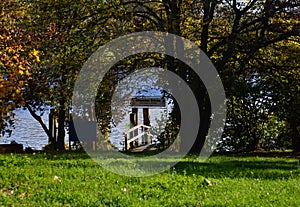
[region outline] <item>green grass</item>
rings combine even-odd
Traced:
[[[299,160],[292,158],[277,158],[213,156],[205,163],[199,163],[196,157],[190,156],[184,159],[174,167],[163,173],[148,177],[125,177],[109,172],[97,164],[84,153],[72,152],[73,153],[25,155],[17,154],[0,155],[0,206],[152,206],[254,206],[300,206],[300,177]],[[215,185],[205,185],[203,181],[205,178],[217,184]]]

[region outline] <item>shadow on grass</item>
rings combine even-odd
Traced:
[[[270,179],[274,180],[279,179],[286,179],[296,177],[300,177],[300,170],[298,162],[296,160],[292,162],[290,161],[263,160],[261,161],[253,160],[252,161],[250,157],[249,160],[225,160],[224,162],[198,163],[194,162],[184,161],[178,163],[174,166],[174,170],[178,173],[188,175],[192,175],[194,174],[212,178],[241,178],[264,179]]]
[[[299,160],[295,159],[275,158],[242,157],[226,156],[214,156],[209,158],[207,162],[203,163],[198,162],[196,157],[191,156],[179,162],[168,171],[173,171],[178,174],[187,175],[185,176],[200,175],[209,178],[241,178],[264,179],[270,179],[274,180],[279,179],[300,178]],[[52,165],[66,165],[67,168],[79,167],[81,166],[86,168],[93,167],[100,167],[95,163],[89,161],[90,157],[85,151],[66,151],[64,152],[54,152],[38,153],[34,155],[27,155],[32,159],[36,159],[59,160],[64,162],[53,163]],[[146,162],[154,167],[160,165],[167,165],[171,163],[158,160],[150,159],[145,161]],[[135,154],[135,156],[149,156],[154,154],[149,153],[147,154]],[[118,165],[117,160],[110,163]],[[87,162],[80,163],[80,160],[86,160]],[[16,156],[25,156],[23,154]],[[73,160],[76,162],[68,162]],[[138,163],[143,165],[143,162]]]
[[[64,151],[42,151],[31,153],[16,154],[14,155],[21,156],[28,156],[33,159],[39,159],[43,158],[51,160],[61,159],[62,160],[68,160],[72,159],[76,160],[76,159],[80,160],[85,159],[91,159],[89,155],[83,150],[76,150],[68,151],[70,150],[66,150]],[[5,154],[8,156],[11,154]]]

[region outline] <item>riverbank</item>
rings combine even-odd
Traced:
[[[134,206],[265,206],[300,206],[300,201],[298,197],[300,193],[300,177],[299,160],[294,158],[279,158],[248,156],[214,156],[208,159],[206,163],[199,163],[196,156],[188,156],[171,169],[155,176],[138,178],[119,176],[104,169],[98,165],[84,152],[66,152],[64,153],[11,154],[0,155],[0,205],[7,206]],[[160,160],[151,160],[156,163]]]

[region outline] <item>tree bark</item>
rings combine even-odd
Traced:
[[[58,114],[58,130],[57,145],[57,149],[60,150],[65,150],[65,123],[66,115],[65,104],[65,100],[61,100],[60,103]]]
[[[291,129],[292,143],[292,148],[294,152],[300,152],[300,133],[298,129],[300,126],[296,127],[298,126],[296,124],[292,124],[294,125],[291,125]]]

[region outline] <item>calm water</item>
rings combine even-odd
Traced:
[[[0,138],[0,143],[10,143],[11,141],[15,141],[18,143],[23,144],[24,148],[29,147],[37,150],[41,150],[43,146],[45,146],[48,142],[48,138],[46,134],[38,122],[32,117],[28,111],[24,110],[15,111],[16,116],[15,127],[10,137],[5,136]],[[121,150],[123,146],[120,144],[123,140],[123,132],[127,130],[129,125],[129,113],[128,115],[128,120],[124,120],[119,124],[115,127],[112,127],[112,132],[110,135],[110,139],[113,144]],[[153,127],[157,126],[156,119],[160,119],[161,113],[165,110],[161,109],[150,109],[150,122]],[[49,112],[47,112],[42,117],[46,125],[48,126],[48,116]],[[139,110],[139,123],[143,123],[142,114],[142,110]],[[66,141],[68,144],[68,136],[66,132]]]
[[[23,144],[24,148],[29,147],[39,150],[48,143],[48,138],[46,134],[40,125],[30,114],[27,110],[19,110],[15,111],[16,116],[15,127],[10,137],[5,136],[1,138],[1,143],[10,143],[11,141],[15,141],[18,143]],[[45,113],[43,117],[42,117],[47,126],[48,126],[48,113]]]

